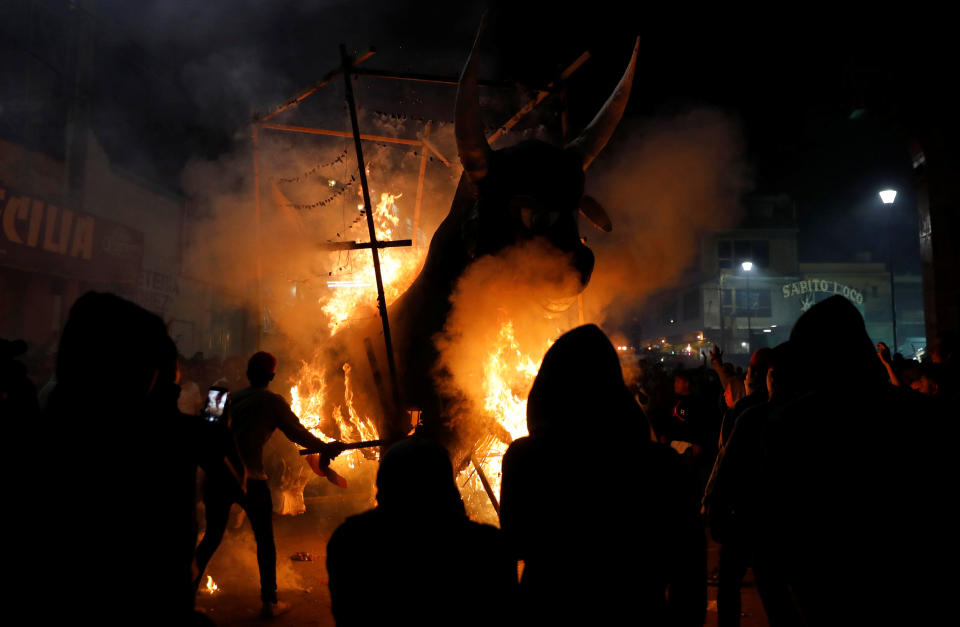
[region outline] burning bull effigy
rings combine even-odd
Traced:
[[[397,390],[390,390],[382,329],[377,322],[350,324],[350,306],[333,298],[326,306],[332,333],[329,344],[319,349],[314,363],[306,363],[291,391],[293,406],[304,424],[323,436],[349,442],[382,438],[388,442],[405,437],[416,422],[420,434],[442,443],[451,453],[455,466],[466,467],[470,460],[494,504],[499,492],[499,458],[511,440],[525,433],[525,398],[546,348],[571,324],[561,318],[589,282],[595,259],[578,230],[577,212],[602,231],[611,231],[612,223],[599,202],[584,194],[585,172],[614,133],[628,100],[636,61],[636,46],[620,81],[600,111],[580,135],[561,148],[533,138],[497,151],[490,147],[484,132],[478,93],[476,42],[459,80],[455,111],[455,137],[463,172],[450,211],[435,232],[418,274],[414,274],[421,261],[411,257],[384,263],[384,281],[397,370]],[[397,199],[384,193],[374,211],[378,237],[388,237],[395,220],[387,207]],[[341,455],[349,468],[362,462],[360,451]]]

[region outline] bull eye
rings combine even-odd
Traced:
[[[523,227],[529,230],[535,228],[535,224],[538,220],[539,208],[539,204],[535,198],[527,195],[518,195],[511,198],[509,202],[509,209],[511,214],[522,223]]]

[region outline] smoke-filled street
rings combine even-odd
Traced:
[[[5,0],[0,5],[0,412],[5,430],[7,604],[23,624],[166,625],[590,625],[796,627],[935,624],[948,610],[957,577],[938,573],[955,561],[948,494],[956,484],[952,450],[958,394],[960,155],[952,36],[946,16],[914,6],[844,18],[799,6],[786,19],[749,9],[657,15],[645,5],[613,2],[320,0]]]

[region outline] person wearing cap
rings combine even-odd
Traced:
[[[303,426],[283,397],[267,389],[276,374],[277,359],[268,352],[257,352],[249,359],[246,374],[251,386],[232,394],[230,410],[230,425],[245,471],[245,489],[242,495],[233,490],[224,490],[210,498],[205,498],[207,522],[205,535],[197,549],[198,584],[202,577],[203,571],[223,537],[232,503],[239,502],[248,515],[256,542],[261,587],[262,615],[266,618],[277,616],[289,610],[289,604],[277,601],[276,552],[272,524],[273,508],[263,461],[263,448],[277,428],[293,442],[307,448],[318,449],[331,459],[343,450],[339,443],[325,443]]]

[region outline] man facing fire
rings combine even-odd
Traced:
[[[230,427],[243,463],[245,488],[241,494],[229,486],[211,485],[208,481],[208,493],[205,498],[206,512],[206,533],[197,549],[198,583],[202,578],[203,571],[223,537],[227,524],[231,505],[238,501],[248,515],[257,545],[257,557],[260,574],[262,609],[263,617],[274,617],[289,610],[289,604],[277,601],[276,554],[272,524],[272,501],[263,462],[264,445],[278,428],[293,442],[308,448],[321,451],[324,456],[335,457],[343,450],[339,443],[325,443],[304,427],[282,396],[267,390],[268,385],[275,377],[277,359],[267,352],[257,352],[249,360],[246,373],[250,386],[232,395]]]

